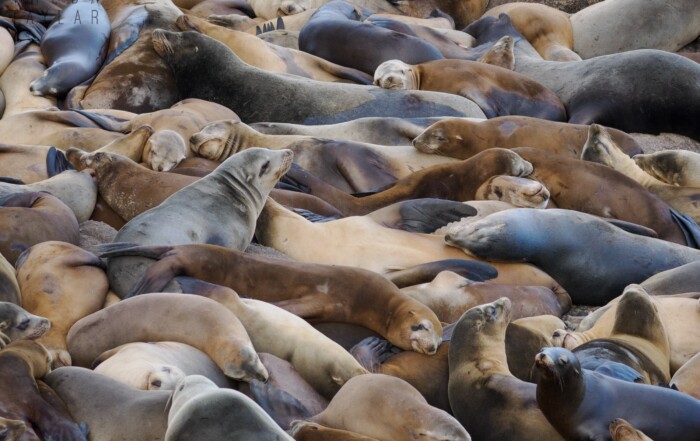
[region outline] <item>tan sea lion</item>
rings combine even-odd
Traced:
[[[35,192],[13,194],[4,197],[0,203],[0,224],[7,235],[0,243],[0,252],[11,262],[15,262],[21,253],[33,245],[46,241],[55,240],[76,244],[79,242],[79,225],[71,209],[58,199],[47,193]]]
[[[80,319],[101,309],[109,287],[104,270],[104,263],[97,257],[91,253],[71,244],[53,241],[49,241],[32,246],[21,255],[16,264],[18,281],[22,292],[23,305],[27,310],[50,319],[52,324],[51,329],[37,341],[44,345],[52,355],[54,367],[71,365],[71,358],[66,347],[66,336],[72,326]]]
[[[56,99],[52,97],[46,97],[34,96],[29,89],[29,84],[42,75],[46,67],[39,46],[35,44],[29,44],[22,52],[17,55],[0,76],[0,90],[4,94],[5,106],[3,117],[8,117],[23,112],[33,110],[43,110],[57,105]]]
[[[268,375],[258,357],[245,329],[235,315],[215,302],[193,296],[180,296],[159,293],[126,300],[90,315],[78,321],[71,329],[67,336],[68,350],[77,366],[91,366],[94,360],[104,352],[126,343],[141,341],[176,341],[192,345],[208,354],[227,376],[246,381],[256,378],[264,380]],[[138,322],[130,323],[131,319]]]
[[[510,320],[511,302],[506,297],[494,302],[472,308],[461,317],[454,330],[449,352],[449,399],[454,415],[475,439],[518,440],[522,439],[563,440],[539,409],[536,399],[536,385],[522,381],[513,376],[508,369],[505,347],[506,328]],[[482,412],[486,407],[489,412]]]
[[[613,441],[654,441],[645,435],[640,431],[636,429],[627,421],[621,418],[617,418],[611,422],[609,427],[611,438],[612,436]]]
[[[309,420],[327,427],[350,431],[379,439],[389,439],[397,441],[407,441],[415,439],[415,433],[421,433],[423,439],[434,441],[445,439],[467,441],[471,439],[466,430],[447,412],[428,405],[422,395],[405,381],[388,375],[378,374],[368,374],[353,378],[344,385],[325,410]]]
[[[513,71],[496,66],[467,60],[437,60],[411,65],[395,59],[379,64],[374,73],[374,84],[386,89],[433,91],[460,95],[477,103],[488,119],[499,116],[520,115],[555,121],[564,121],[566,117],[566,110],[556,94],[535,81]]]
[[[414,147],[420,151],[448,156],[460,159],[467,159],[483,150],[495,147],[512,148],[526,146],[539,148],[555,154],[579,159],[587,137],[588,126],[555,122],[519,116],[508,116],[477,122],[461,119],[447,119],[437,122],[428,128],[413,140]],[[642,149],[632,137],[621,131],[610,129],[611,136],[626,154],[633,155],[641,153]]]
[[[669,184],[678,186],[693,187],[700,187],[700,153],[682,150],[665,150],[653,153],[635,155],[633,158],[637,165],[653,177]]]
[[[624,154],[611,138],[605,128],[596,124],[590,126],[588,138],[582,152],[582,159],[603,164],[625,175],[639,183],[668,203],[673,208],[693,218],[696,222],[700,222],[700,186],[696,187],[685,186],[681,187],[675,186],[658,180],[646,173],[637,165],[636,161]]]

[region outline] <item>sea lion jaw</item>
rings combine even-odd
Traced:
[[[592,124],[589,128],[587,139],[581,154],[581,159],[586,161],[597,162],[612,168],[614,159],[612,157],[615,149],[611,147],[612,141],[607,132],[603,131],[600,125]]]
[[[19,420],[15,420],[7,419],[0,417],[0,440],[5,441],[15,441],[19,439],[26,430],[26,425],[23,421]]]
[[[414,90],[418,88],[414,79],[413,71],[410,65],[404,63],[398,60],[389,60],[376,67],[374,78],[374,84],[385,89],[393,89]]]

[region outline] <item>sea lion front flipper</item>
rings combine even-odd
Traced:
[[[464,259],[448,259],[417,265],[413,267],[385,274],[385,277],[400,288],[431,282],[441,271],[451,271],[472,281],[481,282],[495,278],[499,275],[497,269],[488,263],[468,260]]]
[[[68,160],[65,154],[61,151],[52,146],[49,150],[47,155],[46,162],[47,174],[49,178],[68,170],[76,170],[73,166]]]

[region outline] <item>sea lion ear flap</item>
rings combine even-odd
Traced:
[[[658,235],[656,231],[647,227],[643,226],[633,223],[624,221],[617,219],[604,219],[609,223],[623,230],[633,234],[654,238],[658,238]]]

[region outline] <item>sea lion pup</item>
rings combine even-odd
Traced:
[[[47,348],[52,355],[54,367],[71,365],[71,358],[66,347],[66,336],[71,328],[78,320],[101,309],[104,303],[109,287],[106,275],[104,271],[105,265],[97,256],[72,244],[54,241],[50,241],[35,245],[24,252],[16,262],[17,279],[22,292],[23,305],[30,311],[39,315],[45,316],[51,320],[51,329],[38,340]]]
[[[44,192],[49,193],[59,199],[71,209],[75,215],[78,222],[81,223],[89,219],[95,207],[97,196],[97,187],[94,179],[89,172],[78,172],[74,170],[67,170],[45,180],[26,185],[20,185],[4,182],[0,182],[0,196],[24,192]]]
[[[412,65],[399,60],[389,60],[378,66],[374,74],[374,84],[386,89],[419,90],[441,92],[462,96],[477,103],[487,118],[511,115],[520,115],[556,121],[566,121],[566,110],[556,94],[533,80],[507,69],[467,60],[438,60]]]
[[[641,233],[659,237],[663,240],[693,247],[700,247],[700,231],[694,221],[685,218],[677,213],[664,201],[633,180],[601,164],[561,157],[554,157],[541,149],[520,147],[512,150],[534,165],[534,170],[530,177],[544,184],[550,191],[550,206],[565,209],[574,210],[614,220],[618,220],[643,226],[656,232]]]
[[[673,374],[695,354],[700,352],[700,329],[696,326],[687,325],[700,322],[700,310],[698,306],[699,293],[688,293],[680,295],[652,296],[652,301],[656,305],[668,337],[670,350],[670,373]],[[552,341],[554,346],[562,346],[570,350],[595,339],[606,338],[611,335],[617,313],[619,297],[600,309],[591,317],[599,316],[592,326],[585,318],[578,327],[583,330],[578,332],[558,330],[554,333]]]
[[[0,417],[0,437],[5,441],[15,441],[19,440],[21,436],[26,432],[27,426],[24,421],[20,420],[14,420]]]
[[[464,313],[454,329],[449,352],[449,400],[455,416],[475,439],[521,440],[525,439],[552,440],[559,441],[563,439],[547,421],[537,406],[534,384],[524,382],[514,377],[508,369],[504,342],[511,311],[511,302],[505,297],[494,302],[475,307]],[[483,412],[483,408],[488,408],[488,412]]]
[[[119,232],[113,242],[125,242],[146,245],[162,245],[196,243],[213,243],[242,251],[252,240],[257,217],[261,210],[270,191],[280,178],[290,167],[293,153],[289,150],[274,151],[254,148],[239,153],[226,160],[215,171],[168,197],[164,202],[132,219]],[[110,259],[108,269],[109,284],[117,295],[124,296],[152,262],[150,259],[126,257]],[[200,216],[203,211],[207,213],[206,220]]]
[[[612,441],[653,441],[643,433],[635,428],[627,421],[621,418],[617,418],[609,424],[610,436],[612,437]]]
[[[261,244],[272,247],[294,259],[305,262],[352,266],[371,270],[382,274],[431,262],[450,259],[476,260],[460,250],[447,246],[441,236],[413,233],[384,227],[370,218],[356,216],[317,224],[312,223],[272,201],[268,201],[258,220],[256,236]],[[549,276],[535,266],[519,263],[490,263],[498,270],[498,276],[492,282],[516,285],[546,286],[555,292],[565,292],[560,285]],[[324,247],[309,247],[309,243],[324,243]]]
[[[255,402],[238,391],[230,389],[222,389],[205,377],[197,375],[185,377],[179,381],[172,394],[168,414],[168,426],[165,435],[165,441],[185,441],[189,440],[216,441],[228,438],[244,441],[270,441],[293,440]]]
[[[402,292],[424,304],[434,311],[441,322],[448,323],[455,323],[462,314],[472,307],[493,301],[503,297],[508,297],[513,305],[513,319],[541,315],[552,315],[560,317],[570,309],[571,299],[565,294],[558,297],[550,289],[539,286],[519,286],[503,285],[485,282],[475,282],[449,271],[443,271],[430,283],[403,288]]]
[[[201,18],[188,15],[182,15],[177,19],[176,24],[183,31],[196,31],[222,42],[239,56],[243,62],[269,72],[286,73],[321,81],[340,82],[348,82],[360,84],[371,84],[372,79],[369,75],[358,70],[336,64],[306,52],[298,50],[279,47],[247,33],[225,28],[211,23]]]
[[[189,344],[205,352],[228,377],[245,381],[267,378],[267,372],[259,359],[244,327],[234,314],[216,302],[193,296],[176,296],[164,292],[125,300],[81,319],[71,329],[67,336],[67,346],[75,364],[79,366],[90,366],[99,355],[122,344],[141,341],[174,341]]]
[[[27,339],[36,339],[42,336],[50,329],[51,323],[49,319],[32,314],[16,304],[8,302],[0,302],[0,349],[4,348],[9,342]]]
[[[505,149],[491,149],[466,160],[455,163],[437,165],[416,172],[398,181],[388,189],[362,198],[354,197],[327,185],[302,170],[291,169],[286,176],[309,188],[309,193],[321,198],[337,208],[346,216],[364,215],[393,203],[409,199],[430,198],[447,199],[461,201],[473,200],[477,190],[486,180],[495,175],[524,176],[530,175],[533,170],[530,163],[521,159],[517,154]]]
[[[519,2],[496,6],[483,15],[497,17],[502,13],[506,13],[510,18],[514,27],[522,34],[545,60],[556,61],[580,61],[581,57],[573,51],[574,43],[573,29],[568,14],[547,5]]]
[[[655,178],[672,185],[687,187],[700,187],[700,153],[682,150],[668,150],[647,154],[637,154],[633,158],[637,165],[647,173]]]
[[[669,340],[659,312],[651,297],[638,285],[628,285],[619,300],[611,333],[604,338],[592,340],[573,349],[583,368],[620,379],[666,387],[671,379],[670,370],[670,349]]]
[[[363,85],[322,82],[294,76],[266,72],[243,63],[228,47],[209,37],[193,32],[174,33],[156,29],[152,39],[155,51],[164,59],[171,68],[182,96],[210,100],[229,107],[246,123],[266,121],[311,124],[320,124],[346,121],[361,116],[421,117],[438,115],[483,117],[483,113],[476,104],[462,97],[431,92],[409,91],[394,92],[376,88],[368,88]],[[279,106],[263,97],[252,85],[266,84],[266,95],[287,97],[285,106]],[[199,82],[190,81],[194,72],[198,72]],[[218,74],[212,77],[213,71]]]
[[[188,375],[202,375],[208,378],[221,387],[229,387],[231,382],[207,354],[189,345],[177,342],[135,342],[126,344],[102,353],[94,362],[92,366],[95,372],[108,376],[138,389],[149,390],[172,390],[180,379]]]
[[[700,400],[700,352],[699,352],[684,364],[681,368],[677,370],[671,379],[670,383],[670,387]]]
[[[350,431],[367,436],[383,440],[407,441],[416,439],[416,433],[422,439],[434,441],[447,439],[465,441],[472,440],[466,430],[451,416],[445,411],[430,406],[419,392],[403,380],[388,375],[378,374],[369,374],[355,377],[345,384],[323,412],[308,420],[332,428]]]
[[[437,154],[462,159],[467,159],[480,152],[494,147],[511,148],[526,146],[535,147],[556,154],[578,159],[587,138],[588,126],[550,121],[520,116],[505,116],[478,122],[465,119],[449,118],[436,122],[422,132],[413,141],[413,146],[421,152]],[[641,147],[630,135],[615,129],[610,129],[611,136],[624,152],[630,156],[642,153]]]
[[[661,240],[630,233],[594,216],[570,210],[553,209],[537,210],[519,208],[491,214],[485,218],[468,224],[462,230],[446,235],[444,241],[482,259],[517,262],[529,262],[542,269],[560,283],[569,294],[574,304],[604,305],[631,283],[640,283],[655,273],[695,261],[700,260],[700,251]],[[648,256],[644,259],[630,259],[630,256]],[[586,267],[585,276],[579,270]],[[571,242],[573,236],[580,242]]]
[[[352,432],[337,429],[333,429],[314,423],[306,421],[298,420],[293,422],[289,432],[296,441],[379,441],[375,438],[372,438]]]
[[[171,395],[168,391],[146,391],[138,390],[105,376],[84,368],[68,366],[53,371],[45,377],[45,381],[59,396],[77,421],[85,422],[89,429],[91,440],[100,440],[115,439],[115,435],[125,440],[150,439],[163,439],[167,425],[167,413],[165,409]],[[148,421],[148,424],[133,424],[139,420]],[[125,406],[119,413],[113,410],[119,406]]]
[[[549,421],[565,439],[595,439],[610,440],[609,423],[616,418],[623,418],[656,441],[695,441],[700,430],[700,419],[696,418],[700,410],[700,401],[688,396],[666,388],[622,381],[583,369],[575,355],[564,348],[545,348],[536,357],[536,365],[540,373],[536,393],[538,406]]]
[[[15,262],[21,253],[33,245],[47,241],[56,240],[78,245],[79,241],[79,226],[75,216],[71,209],[58,199],[48,193],[40,192],[29,192],[9,195],[0,199],[0,224],[6,233],[0,243],[0,253],[10,261]]]
[[[45,439],[54,439],[87,441],[86,437],[67,412],[59,406],[55,406],[42,395],[36,380],[45,377],[50,371],[51,357],[47,350],[40,344],[33,341],[24,340],[11,343],[0,352],[0,385],[5,393],[0,401],[3,411],[3,416],[10,419],[23,421],[26,426],[25,439],[39,439],[39,434]]]
[[[639,183],[668,203],[671,207],[693,218],[696,222],[700,222],[700,187],[676,186],[658,180],[646,173],[637,165],[636,161],[624,154],[610,137],[605,128],[593,123],[589,129],[589,134],[580,159],[603,164],[625,175]]]
[[[428,308],[404,295],[390,281],[370,271],[342,266],[332,266],[273,259],[241,252],[213,245],[193,244],[168,247],[144,247],[117,249],[107,252],[102,256],[145,256],[158,260],[146,272],[143,278],[135,284],[128,296],[149,292],[158,292],[166,286],[174,276],[183,275],[232,288],[241,295],[276,304],[304,318],[320,321],[345,322],[361,325],[379,333],[403,349],[434,354],[440,341],[441,331],[440,322]],[[280,290],[279,281],[283,274],[286,288]],[[234,275],[229,268],[237,268]]]

